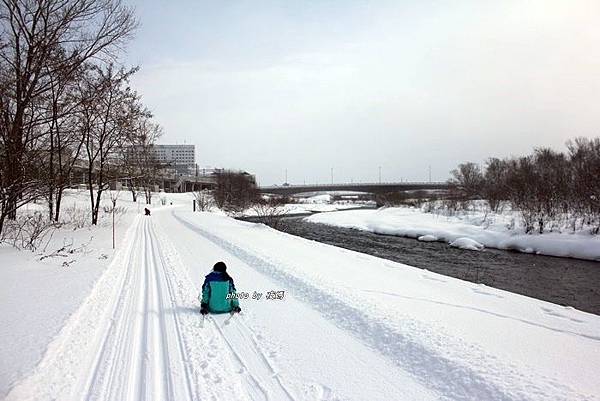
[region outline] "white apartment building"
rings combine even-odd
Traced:
[[[179,172],[186,172],[194,170],[195,166],[195,145],[159,145],[157,144],[152,147],[158,162],[162,164],[168,165]]]

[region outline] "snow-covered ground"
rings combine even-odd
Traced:
[[[480,250],[486,247],[562,257],[569,257],[600,261],[600,235],[593,236],[586,233],[551,233],[526,235],[518,226],[517,215],[513,213],[497,214],[490,214],[474,211],[454,216],[446,216],[425,212],[417,208],[398,207],[373,210],[357,210],[332,213],[323,213],[307,217],[306,221],[373,232],[378,234],[402,236],[414,238],[424,241],[443,241],[461,249]]]
[[[31,266],[21,266],[24,257],[6,249],[0,255],[3,267],[8,259],[19,265],[0,270],[2,291],[2,350],[2,394],[6,400],[191,400],[208,399],[265,400],[600,400],[600,384],[596,373],[600,360],[600,316],[467,282],[355,252],[299,238],[259,225],[237,221],[219,214],[190,212],[191,197],[171,194],[168,205],[154,208],[151,218],[132,212],[123,221],[129,228],[120,235],[118,251],[87,271],[84,260],[59,273],[59,267],[33,261]],[[226,262],[240,292],[248,292],[249,299],[240,301],[243,313],[227,321],[225,316],[212,316],[202,324],[197,297],[204,276],[219,259]],[[17,335],[40,337],[35,351],[13,345]],[[286,291],[282,300],[266,300],[268,291]],[[27,326],[36,321],[49,321],[28,332]],[[72,282],[74,287],[60,288],[61,282]],[[66,303],[52,298],[58,292]],[[261,299],[252,299],[253,293],[262,294]]]
[[[104,212],[103,207],[111,207],[109,192],[103,198],[99,224],[95,227],[89,225],[89,192],[69,190],[65,194],[61,216],[65,226],[48,234],[34,252],[17,250],[6,244],[0,244],[0,318],[0,400],[4,397],[11,386],[39,363],[50,341],[57,336],[67,320],[78,308],[107,268],[115,253],[112,247],[111,215]],[[123,236],[135,217],[146,205],[131,202],[131,193],[123,191],[118,194],[117,207],[123,210],[116,217],[116,242],[119,249],[124,241]],[[172,202],[191,206],[192,198],[190,194],[165,195],[168,204]],[[44,203],[28,205],[22,208],[21,213],[45,212]],[[155,194],[151,210],[160,207],[160,194]]]
[[[342,210],[362,208],[371,208],[375,206],[375,203],[371,201],[345,200],[333,200],[333,195],[351,195],[356,193],[336,192],[322,193],[315,195],[296,199],[296,203],[292,203],[279,206],[276,210],[276,214],[289,216],[298,215],[304,215],[314,213],[330,212]],[[246,217],[251,217],[261,214],[254,208],[249,208],[241,214]]]

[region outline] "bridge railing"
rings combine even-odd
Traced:
[[[345,183],[323,184],[305,184],[283,185],[260,186],[259,189],[283,189],[288,188],[292,189],[305,188],[317,188],[340,187],[361,187],[384,186],[395,186],[428,185],[445,186],[449,184],[443,181],[441,182],[437,181],[433,182],[410,182],[404,181],[402,182],[386,182],[364,183]]]

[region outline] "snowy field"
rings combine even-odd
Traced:
[[[401,207],[372,210],[357,210],[334,213],[323,213],[307,217],[306,221],[367,231],[379,234],[402,236],[418,239],[422,241],[442,241],[459,248],[471,250],[481,250],[486,247],[562,257],[569,257],[600,261],[600,235],[593,236],[586,233],[550,233],[526,235],[519,226],[516,213],[490,214],[474,211],[454,216],[446,216],[425,212],[417,208]]]
[[[600,316],[587,313],[285,234],[261,225],[237,221],[217,213],[191,213],[191,195],[169,195],[165,206],[154,205],[151,218],[140,215],[124,193],[122,203],[129,209],[119,220],[117,252],[111,250],[109,225],[72,231],[75,244],[86,243],[91,234],[95,238],[66,269],[56,257],[40,260],[40,254],[0,248],[2,305],[0,397],[6,400],[307,400],[599,400],[600,392],[597,368],[600,364]],[[227,321],[225,316],[212,316],[202,323],[197,296],[204,276],[219,259],[227,263],[239,292],[248,292],[249,299],[241,301],[242,313]],[[68,233],[61,229],[47,250],[56,248]],[[284,299],[266,300],[268,291],[285,291]]]

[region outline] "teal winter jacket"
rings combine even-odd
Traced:
[[[225,272],[213,271],[205,277],[205,278],[200,299],[202,307],[207,307],[210,313],[226,313],[231,312],[234,307],[239,307],[239,301],[235,297],[236,291],[233,279]],[[228,294],[231,294],[232,299],[227,299]]]

